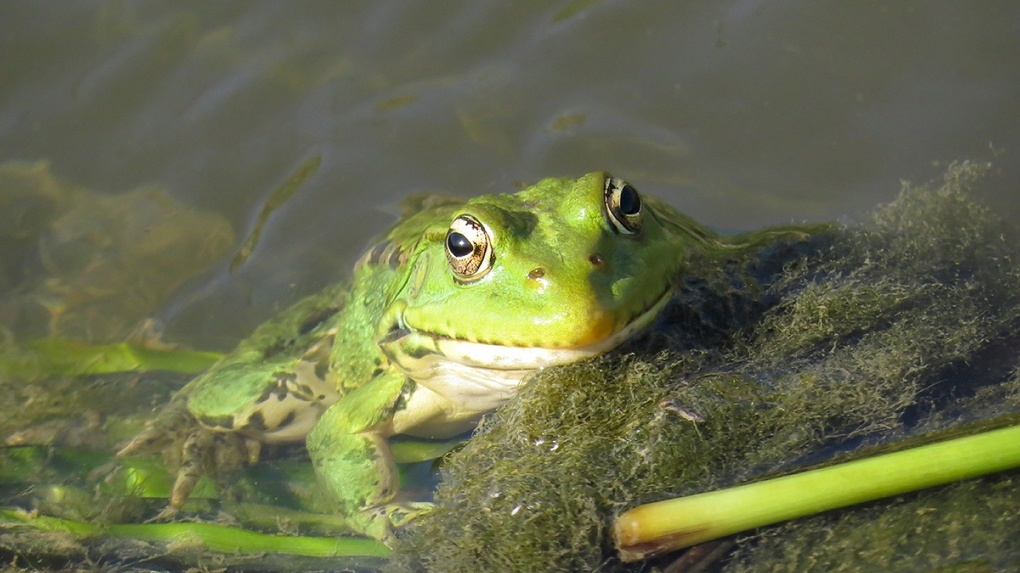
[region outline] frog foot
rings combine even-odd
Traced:
[[[177,469],[168,505],[155,519],[162,520],[172,517],[184,505],[201,477],[207,473],[217,477],[227,476],[244,466],[258,460],[261,443],[235,432],[213,431],[202,426],[188,410],[184,400],[175,400],[140,433],[116,454],[121,458],[136,454],[163,453],[169,467]]]
[[[350,527],[358,533],[381,541],[387,545],[391,546],[395,540],[394,534],[395,530],[424,515],[431,512],[435,507],[433,503],[425,502],[395,502],[362,510],[349,520]]]

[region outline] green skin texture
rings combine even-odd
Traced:
[[[305,440],[318,476],[356,532],[388,541],[393,529],[429,509],[427,504],[396,501],[396,472],[386,439],[399,433],[444,438],[470,428],[483,412],[477,405],[458,403],[459,396],[429,382],[425,376],[400,365],[403,360],[438,354],[437,340],[471,341],[508,349],[537,348],[557,351],[590,348],[602,353],[632,334],[636,320],[644,327],[668,297],[692,256],[725,258],[743,249],[739,241],[719,238],[666,205],[642,196],[640,231],[622,234],[607,211],[605,191],[609,175],[597,171],[578,179],[548,178],[518,193],[481,196],[470,200],[422,197],[358,264],[349,285],[333,286],[298,303],[262,327],[210,371],[191,382],[180,394],[192,415],[211,430],[239,432],[250,440],[269,441],[260,420],[238,425],[245,413],[258,412],[280,380],[303,380],[313,369],[338,395],[308,404],[319,418]],[[456,276],[447,257],[446,236],[455,217],[471,214],[488,232],[493,256],[491,268],[480,279],[467,281]],[[572,354],[558,363],[575,360]]]

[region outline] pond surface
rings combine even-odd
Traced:
[[[231,273],[227,256],[216,270],[190,282],[158,311],[170,339],[223,350],[282,305],[343,276],[370,240],[392,222],[402,196],[438,189],[461,195],[509,191],[545,176],[573,176],[604,168],[719,230],[744,230],[773,224],[853,218],[894,197],[901,181],[935,178],[954,159],[992,159],[1001,171],[997,202],[1006,213],[1020,214],[1020,64],[1020,5],[1007,1],[975,3],[890,1],[765,3],[756,0],[681,2],[570,1],[472,2],[134,2],[84,1],[60,4],[9,1],[0,8],[0,160],[47,160],[57,177],[97,192],[116,194],[155,184],[186,206],[226,217],[240,239],[251,231],[268,196],[307,160],[321,158],[320,166],[268,220],[253,256]]]

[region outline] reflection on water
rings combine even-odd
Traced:
[[[854,216],[893,196],[901,179],[926,180],[940,172],[932,164],[966,157],[988,158],[1001,149],[1007,189],[1020,179],[1010,155],[1018,146],[1017,6],[1007,1],[965,5],[914,2],[768,3],[749,1],[684,3],[568,2],[376,3],[303,3],[299,9],[276,3],[157,3],[79,2],[56,11],[30,2],[7,6],[0,27],[5,56],[0,63],[0,159],[50,160],[56,174],[89,188],[124,191],[155,182],[185,203],[225,215],[243,235],[249,230],[264,201],[304,161],[321,154],[322,167],[266,227],[262,244],[246,266],[230,276],[223,270],[199,283],[163,313],[173,334],[197,344],[223,348],[264,318],[274,305],[311,291],[343,274],[372,236],[391,221],[396,199],[418,190],[441,189],[461,194],[501,191],[549,175],[577,175],[595,168],[610,169],[718,229],[747,229],[774,223]]]

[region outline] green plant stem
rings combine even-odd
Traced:
[[[746,485],[643,505],[624,512],[614,522],[613,535],[622,560],[633,561],[758,527],[868,501],[1013,468],[1020,467],[1020,425],[1018,425],[836,465]]]

